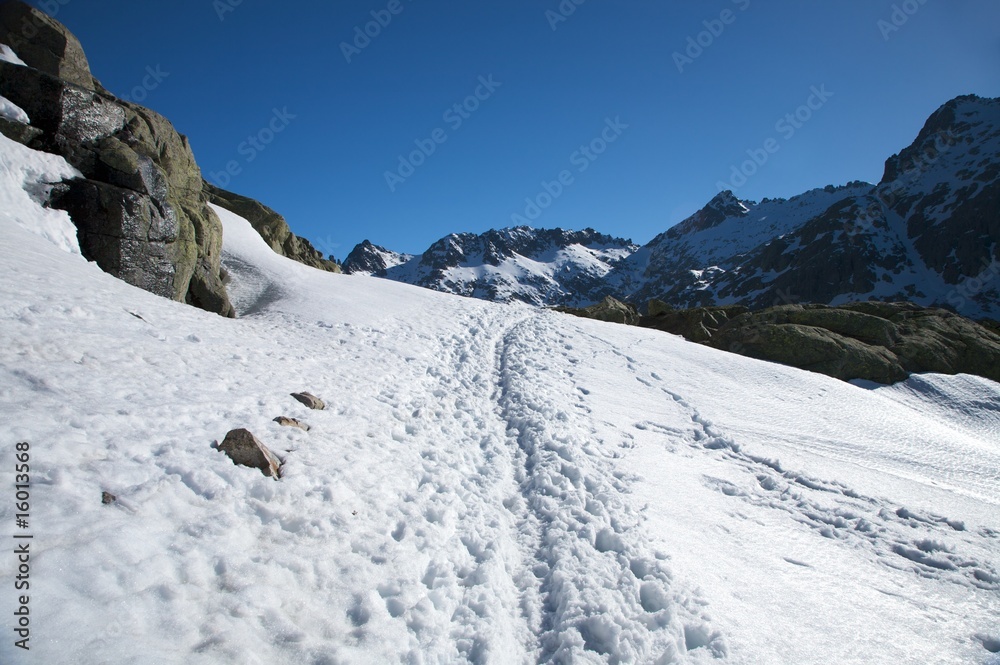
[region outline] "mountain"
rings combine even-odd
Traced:
[[[513,233],[529,238],[572,237],[572,231],[547,232],[524,228],[444,238],[419,258],[392,269],[371,274],[447,292],[500,301],[516,299],[537,304],[580,306],[610,295],[644,306],[653,297],[679,308],[737,304],[757,309],[789,303],[841,304],[860,300],[907,300],[926,306],[944,306],[970,317],[1000,319],[1000,100],[964,95],[945,104],[930,117],[912,145],[887,160],[883,178],[877,185],[861,182],[816,189],[788,199],[740,200],[730,191],[721,192],[701,210],[640,248],[621,240],[600,240],[597,253],[554,243],[564,251],[538,251],[530,242],[526,252],[505,238]],[[494,238],[500,238],[498,259],[489,251]]]
[[[654,296],[678,307],[738,304],[756,308],[799,302],[838,304],[861,300],[906,300],[925,305],[946,305],[972,317],[1000,317],[1000,280],[993,279],[1000,270],[1000,100],[971,96],[954,99],[933,114],[912,145],[886,162],[884,177],[876,187],[862,183],[810,192],[792,199],[760,202],[739,201],[729,192],[720,193],[704,210],[653,240],[612,276],[612,285],[639,303]]]
[[[479,235],[467,233],[450,235],[436,242],[420,256],[399,254],[365,241],[353,249],[343,264],[344,273],[373,275],[449,293],[501,302],[518,301],[536,305],[576,305],[591,302],[604,289],[606,276],[625,258],[638,248],[630,241],[598,233],[592,229],[569,231],[560,229],[538,230],[523,226],[489,231]]]
[[[15,536],[0,563],[0,577],[31,584],[16,595],[7,592],[3,665],[399,663],[669,663],[699,665],[810,663],[993,663],[1000,644],[996,619],[1000,577],[1000,384],[976,377],[923,374],[890,386],[852,385],[825,376],[722,352],[653,330],[578,319],[534,307],[461,298],[386,280],[357,278],[316,270],[279,255],[249,221],[217,205],[231,299],[241,319],[232,320],[147,293],[107,274],[82,256],[68,213],[43,206],[44,188],[74,170],[64,159],[0,137],[0,419],[5,425],[0,451],[11,498],[0,503],[0,519]],[[223,451],[228,432],[247,431],[276,456],[277,479],[233,462]],[[315,411],[291,397],[306,389],[328,406]]]

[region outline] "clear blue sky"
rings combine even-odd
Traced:
[[[881,178],[884,159],[910,143],[931,111],[958,94],[1000,95],[1000,4],[994,0],[670,0],[562,1],[575,12],[557,23],[560,0],[504,0],[461,2],[450,0],[307,0],[280,3],[261,0],[180,0],[142,3],[132,0],[48,0],[46,4],[82,41],[95,74],[115,95],[130,96],[139,85],[142,103],[164,114],[189,138],[206,177],[223,172],[231,160],[239,169],[226,188],[258,199],[285,215],[294,231],[342,259],[362,239],[416,254],[446,233],[503,227],[565,169],[572,179],[532,226],[596,229],[644,243],[704,205],[738,166],[772,137],[778,147],[736,193],[744,200],[793,195],[814,187]],[[385,176],[438,128],[436,151],[391,191]],[[343,49],[377,12],[400,9],[367,45],[347,61]],[[832,94],[825,102],[814,96],[808,120],[791,130],[775,123],[810,100],[812,86]],[[615,141],[593,159],[575,151],[601,136],[609,118],[629,126],[604,133]],[[483,100],[468,103],[475,112],[446,113],[478,90]],[[491,92],[478,81],[491,76],[500,86]],[[274,138],[260,150],[246,141]],[[688,52],[690,38],[707,46]],[[675,52],[694,57],[678,66]],[[274,108],[296,117],[274,119]],[[259,134],[272,123],[281,132]]]

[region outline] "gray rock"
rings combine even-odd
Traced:
[[[292,393],[291,396],[304,405],[311,409],[318,410],[323,410],[327,407],[322,400],[308,392],[304,392],[300,393]]]
[[[640,318],[638,311],[633,305],[622,302],[608,295],[600,302],[585,308],[556,307],[556,311],[572,314],[579,317],[614,323],[631,324],[637,323]]]
[[[295,427],[307,432],[311,430],[310,426],[294,418],[283,416],[275,417],[273,421],[279,425],[285,427]]]
[[[277,479],[280,475],[281,461],[247,429],[239,428],[230,431],[218,448],[228,456],[235,464],[258,469],[265,475]]]
[[[9,45],[23,62],[31,67],[89,90],[95,90],[95,83],[82,47],[76,37],[60,23],[39,10],[23,2],[12,0],[0,5],[0,42]]]
[[[118,499],[115,495],[111,493],[106,491],[102,491],[102,504],[107,505],[114,503]]]
[[[207,204],[201,174],[188,143],[165,118],[148,109],[115,98],[98,85],[81,86],[79,67],[70,63],[63,66],[24,67],[0,61],[0,93],[25,110],[41,134],[30,139],[32,147],[59,154],[81,171],[85,177],[53,187],[51,206],[68,211],[77,229],[83,256],[96,262],[102,269],[138,287],[227,316],[236,316],[221,276],[222,223]],[[75,47],[60,51],[65,58],[74,58]],[[10,10],[16,18],[34,14]],[[62,74],[76,71],[78,75],[59,79]],[[29,43],[42,37],[25,37]],[[47,21],[64,31],[54,20]]]
[[[0,117],[0,133],[12,140],[27,146],[30,146],[33,141],[41,136],[44,133],[39,129],[22,123],[16,122]]]

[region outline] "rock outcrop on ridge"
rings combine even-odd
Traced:
[[[7,45],[17,58],[0,59],[0,94],[27,112],[30,125],[0,118],[0,132],[32,148],[61,155],[82,173],[83,177],[54,185],[48,205],[67,211],[78,230],[79,243],[84,256],[112,274],[137,287],[226,316],[235,316],[224,282],[221,265],[222,225],[209,202],[245,217],[277,253],[322,270],[340,272],[337,262],[326,258],[307,241],[293,234],[282,216],[254,200],[206,184],[188,141],[166,118],[152,110],[115,97],[94,78],[79,40],[61,23],[23,2],[10,0],[0,5],[0,44]]]
[[[649,314],[640,317],[634,308],[610,299],[589,308],[560,310],[582,317],[605,321],[630,323],[683,336],[687,340],[749,357],[776,362],[844,380],[867,380],[883,384],[891,384],[905,379],[912,373],[974,374],[1000,382],[1000,333],[944,309],[922,307],[909,303],[858,302],[832,307],[821,305],[783,305],[752,311],[743,306],[707,307],[677,310],[660,301],[650,301]],[[632,311],[633,317],[614,315],[623,311]]]
[[[9,45],[28,66],[0,61],[0,93],[26,111],[33,126],[42,132],[29,140],[28,146],[61,155],[85,176],[54,186],[50,205],[67,211],[77,227],[82,252],[104,270],[140,288],[226,316],[234,315],[220,272],[222,226],[202,190],[202,177],[188,142],[161,114],[112,96],[93,78],[80,42],[60,23],[24,2],[12,1],[0,5],[0,42]]]

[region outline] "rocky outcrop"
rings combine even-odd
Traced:
[[[246,219],[276,253],[306,265],[330,272],[341,273],[341,267],[332,257],[324,258],[322,253],[314,248],[309,241],[294,234],[283,217],[272,209],[255,200],[224,190],[204,181],[203,188],[210,202]]]
[[[975,322],[943,309],[925,308],[909,303],[860,302],[836,307],[817,305],[784,305],[751,312],[738,307],[659,312],[643,318],[641,325],[683,335],[688,340],[747,356],[785,364],[845,380],[862,379],[888,384],[904,379],[912,373],[929,372],[949,374],[969,373],[1000,381],[1000,336]]]
[[[741,306],[711,307],[680,310],[674,309],[659,300],[652,300],[648,306],[648,314],[638,322],[645,327],[653,327],[679,335],[690,341],[699,342],[706,342],[721,328],[732,319],[748,312],[748,308]]]
[[[222,443],[218,445],[218,449],[223,452],[237,465],[258,469],[266,476],[278,479],[280,474],[281,461],[247,429],[240,428],[229,431]]]
[[[187,140],[160,114],[109,95],[91,76],[84,53],[75,37],[60,23],[22,2],[0,4],[0,32],[27,66],[0,61],[0,93],[26,111],[37,133],[24,137],[30,147],[64,156],[84,177],[55,186],[50,205],[67,211],[77,227],[82,253],[104,270],[140,288],[226,316],[235,316],[220,274],[222,227],[202,189],[202,177]]]
[[[608,296],[599,303],[585,308],[555,307],[556,311],[572,314],[576,316],[607,322],[631,325],[636,324],[640,318],[638,310],[633,306]]]
[[[93,92],[98,85],[91,73],[85,53],[78,39],[56,20],[23,2],[10,1],[0,4],[0,43],[6,44],[25,62],[35,69]]]
[[[637,325],[683,336],[687,340],[741,355],[783,364],[845,380],[863,379],[883,384],[891,384],[905,379],[912,373],[974,374],[1000,382],[1000,332],[944,309],[922,307],[911,303],[860,302],[834,307],[822,305],[784,305],[753,311],[743,306],[705,307],[680,310],[657,300],[649,302],[648,313],[641,317],[631,305],[608,298],[602,302],[587,308],[555,308],[563,312],[591,319]]]

